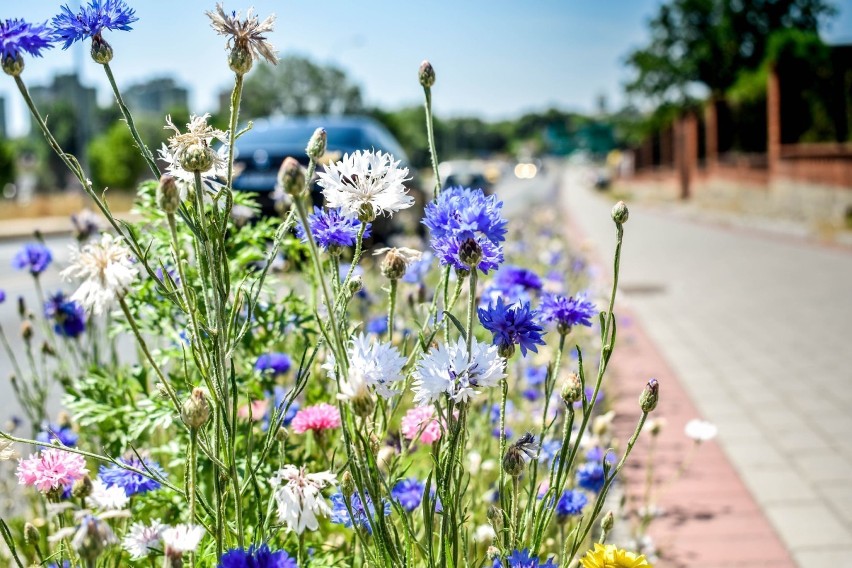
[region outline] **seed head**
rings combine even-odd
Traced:
[[[210,414],[210,407],[203,389],[199,388],[194,388],[191,395],[184,403],[181,412],[181,416],[185,424],[192,430],[197,430],[203,426],[209,418]]]
[[[285,192],[289,195],[295,197],[301,196],[305,189],[305,173],[304,169],[294,157],[286,157],[279,170],[278,177],[278,182]]]

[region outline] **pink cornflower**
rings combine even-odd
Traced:
[[[31,456],[25,460],[20,460],[17,470],[17,474],[20,484],[32,486],[45,493],[53,489],[63,488],[68,486],[88,473],[84,457],[80,455],[55,448],[44,449],[40,454]]]
[[[426,444],[430,444],[441,438],[442,432],[441,424],[435,416],[435,407],[431,405],[415,407],[407,411],[406,415],[401,419],[401,431],[405,438],[410,440],[415,439],[418,435],[421,442]]]
[[[301,409],[293,419],[291,425],[294,432],[299,433],[303,433],[309,430],[316,431],[321,431],[340,427],[341,423],[341,416],[338,408],[326,403],[322,403]]]

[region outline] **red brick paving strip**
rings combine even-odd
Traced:
[[[667,488],[657,504],[664,514],[653,521],[649,530],[659,556],[654,568],[796,568],[796,563],[716,442],[705,442],[698,450],[685,474]],[[634,429],[640,415],[638,399],[649,377],[660,381],[660,401],[652,417],[665,418],[666,423],[658,437],[655,453],[655,487],[659,487],[659,481],[672,478],[693,443],[684,433],[685,424],[692,418],[702,418],[661,353],[623,302],[617,302],[615,311],[620,323],[617,343],[603,384],[617,414],[613,427],[623,447]],[[621,475],[628,499],[627,509],[634,514],[640,505],[645,485],[645,468],[650,436],[647,431],[640,437]],[[571,243],[583,243],[584,237],[563,207],[563,227]],[[597,251],[586,251],[590,260],[605,270],[610,266],[610,258],[604,263]]]
[[[776,533],[716,442],[702,443],[684,475],[668,487],[657,504],[663,511],[663,515],[654,520],[649,531],[661,557],[654,568],[755,568],[759,567],[792,568],[796,565]],[[660,352],[635,319],[623,305],[615,309],[620,321],[627,319],[619,328],[619,336],[605,381],[605,387],[611,395],[617,415],[614,426],[617,437],[626,442],[640,416],[638,397],[648,379],[654,377],[660,382],[660,402],[651,417],[665,418],[666,423],[658,437],[655,453],[655,483],[672,478],[693,443],[684,433],[684,425],[700,415]],[[645,430],[637,443],[622,474],[628,497],[627,509],[634,512],[641,506],[650,436]]]

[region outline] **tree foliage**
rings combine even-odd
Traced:
[[[360,87],[349,79],[343,70],[332,65],[320,65],[304,57],[291,55],[281,59],[276,67],[262,62],[246,78],[241,109],[247,118],[263,117],[275,114],[296,115],[323,114],[352,114],[362,112],[364,107]]]
[[[770,36],[776,31],[793,29],[805,32],[817,32],[821,24],[837,11],[826,0],[670,0],[659,7],[658,13],[650,22],[651,39],[649,44],[628,54],[626,61],[634,72],[634,76],[627,86],[627,91],[658,101],[686,102],[690,97],[690,90],[697,84],[703,85],[713,95],[719,95],[736,83],[739,73],[758,68],[766,55]]]

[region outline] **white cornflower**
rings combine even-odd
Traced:
[[[717,426],[710,422],[697,419],[693,419],[688,422],[685,427],[685,434],[696,442],[699,443],[713,439],[717,435],[718,431]]]
[[[263,34],[273,31],[273,26],[275,19],[275,14],[271,15],[261,22],[257,16],[253,15],[253,8],[248,9],[245,20],[241,20],[239,12],[226,13],[221,3],[217,3],[215,13],[211,11],[205,12],[211,21],[211,25],[215,31],[221,35],[229,35],[227,46],[230,50],[237,47],[250,52],[253,59],[265,58],[269,63],[277,64],[278,60],[275,50]]]
[[[123,540],[123,548],[129,552],[132,560],[139,560],[147,557],[162,550],[162,533],[168,526],[161,523],[159,519],[154,519],[149,526],[142,523],[134,523],[129,529]]]
[[[99,509],[104,510],[118,510],[123,509],[129,504],[129,498],[124,489],[117,485],[108,486],[99,479],[95,479],[92,483],[92,492],[88,499]]]
[[[99,315],[111,309],[126,291],[138,274],[130,259],[130,252],[120,239],[104,232],[99,242],[88,244],[81,248],[71,245],[70,265],[60,273],[66,282],[77,277],[84,280],[71,298],[92,313]]]
[[[321,492],[325,488],[337,482],[336,476],[328,471],[316,473],[307,473],[304,467],[300,468],[287,464],[270,479],[271,486],[275,488],[274,497],[278,507],[278,516],[279,522],[286,523],[289,529],[301,535],[305,530],[316,530],[318,526],[317,515],[326,516],[330,515],[330,508]]]
[[[421,405],[437,401],[444,392],[455,402],[467,402],[479,392],[476,388],[496,386],[505,376],[504,367],[505,361],[499,354],[496,346],[483,343],[474,339],[472,345],[472,355],[469,361],[465,339],[460,337],[455,344],[440,345],[421,358],[414,373],[413,387],[415,404]]]
[[[161,538],[165,548],[166,555],[176,557],[180,556],[184,553],[195,551],[205,533],[204,527],[190,524],[179,524],[175,526],[166,528],[161,532]]]
[[[402,369],[406,362],[406,358],[400,355],[399,351],[388,342],[376,342],[362,332],[350,340],[347,352],[349,363],[349,375],[341,381],[339,398],[343,400],[350,400],[366,386],[372,386],[380,397],[388,399],[400,392],[392,387],[402,380]],[[333,357],[329,357],[323,367],[334,377],[334,368],[335,362]]]
[[[400,162],[394,159],[392,155],[378,151],[357,151],[352,154],[345,154],[342,160],[325,166],[324,171],[320,172],[318,184],[322,188],[329,208],[341,207],[344,211],[368,220],[382,213],[389,214],[410,207],[414,201],[403,184],[408,180],[408,169],[399,167]]]

